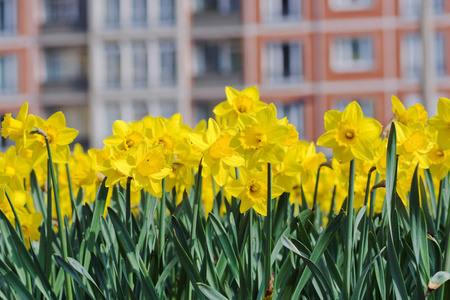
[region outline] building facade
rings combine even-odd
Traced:
[[[225,85],[240,89],[254,85],[259,87],[262,100],[276,103],[280,118],[286,115],[297,128],[302,139],[315,140],[324,131],[323,116],[328,109],[342,110],[352,99],[359,102],[365,114],[387,125],[392,117],[390,97],[396,94],[407,106],[421,101],[433,116],[439,96],[450,96],[450,60],[447,54],[450,46],[450,4],[443,0],[430,1],[432,34],[427,43],[432,63],[428,77],[435,97],[426,103],[422,102],[423,53],[420,23],[422,7],[422,0],[130,0],[39,0],[0,0],[0,112],[16,111],[23,101],[29,101],[32,106],[48,115],[57,110],[64,110],[68,125],[80,130],[79,142],[101,148],[103,139],[112,133],[112,123],[117,119],[128,121],[140,119],[147,114],[169,116],[180,111],[186,123],[192,124],[211,116],[213,107],[225,99]]]

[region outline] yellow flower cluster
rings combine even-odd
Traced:
[[[64,115],[59,111],[45,120],[28,113],[28,104],[24,104],[16,118],[7,113],[2,124],[2,136],[17,143],[0,156],[0,208],[11,220],[15,217],[4,195],[7,191],[19,216],[27,240],[38,240],[42,215],[36,211],[30,195],[30,172],[34,172],[42,189],[46,190],[47,166],[47,139],[53,159],[59,170],[59,189],[62,213],[70,218],[72,211],[69,195],[83,189],[86,203],[94,201],[98,187],[104,178],[107,187],[126,184],[130,179],[132,202],[136,210],[142,190],[161,198],[164,185],[166,191],[176,190],[177,205],[194,184],[194,175],[201,165],[204,180],[202,198],[206,213],[211,211],[215,197],[214,192],[222,187],[228,199],[232,196],[240,199],[240,209],[243,213],[252,207],[261,215],[267,214],[267,193],[269,180],[273,199],[288,192],[292,203],[307,201],[311,206],[315,194],[320,209],[330,210],[332,201],[332,191],[335,191],[335,208],[340,208],[347,195],[349,164],[355,158],[356,174],[354,188],[356,209],[364,205],[368,175],[374,168],[383,180],[385,176],[387,140],[381,137],[382,126],[378,121],[364,116],[358,102],[351,102],[343,112],[331,110],[325,114],[325,132],[318,140],[317,145],[332,148],[334,157],[328,163],[324,153],[317,152],[315,143],[300,141],[298,131],[286,118],[278,119],[275,105],[260,102],[258,88],[250,87],[240,91],[227,86],[225,90],[227,99],[214,108],[216,118],[201,122],[193,129],[182,122],[181,114],[176,114],[169,118],[147,116],[141,120],[128,123],[118,119],[113,126],[113,134],[105,139],[103,149],[90,149],[86,152],[77,144],[70,153],[69,146],[78,134],[77,130],[66,127]],[[414,168],[418,164],[421,169],[429,169],[435,179],[441,180],[450,171],[450,99],[440,98],[436,117],[429,119],[423,105],[417,104],[406,109],[397,97],[392,97],[393,120],[397,131],[397,151],[399,162],[397,191],[405,204]],[[374,201],[375,211],[381,211],[384,195],[382,190]],[[64,163],[68,166],[70,177],[65,170]],[[374,186],[375,175],[368,186]],[[268,178],[268,166],[272,177]],[[69,182],[74,190],[69,189]]]

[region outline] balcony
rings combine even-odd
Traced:
[[[42,85],[42,93],[57,93],[80,92],[86,92],[88,88],[88,81],[86,77],[80,77],[78,78],[58,80],[45,81]]]
[[[87,19],[86,0],[67,0],[63,1],[53,0],[45,0],[44,5],[44,21],[42,25],[42,32],[45,34],[49,34],[73,32],[84,32],[87,28]]]
[[[201,0],[196,2],[194,15],[193,20],[194,26],[214,26],[233,25],[241,23],[240,2],[239,0]]]
[[[240,84],[242,81],[242,65],[241,44],[240,40],[234,39],[214,41],[216,40],[196,41],[195,44],[195,86],[198,87],[219,86]]]

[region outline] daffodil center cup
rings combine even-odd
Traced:
[[[438,148],[436,145],[429,153],[428,157],[429,155],[430,164],[434,165],[438,165],[443,163],[446,159],[446,153]]]
[[[267,143],[267,137],[265,133],[258,127],[252,127],[252,126],[245,129],[241,132],[240,140],[243,148],[247,150],[248,149],[258,149],[264,147]]]
[[[358,142],[359,134],[359,128],[351,121],[345,120],[347,121],[342,121],[337,124],[335,137],[340,147],[341,146],[348,147],[353,145]]]
[[[235,109],[238,113],[242,113],[251,114],[253,111],[253,100],[249,97],[245,95],[239,95],[235,102]]]

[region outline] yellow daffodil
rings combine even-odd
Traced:
[[[450,99],[446,98],[439,98],[437,109],[437,115],[429,119],[428,122],[429,125],[437,130],[437,142],[440,149],[445,150],[450,149]]]
[[[149,124],[150,126],[147,131],[147,136],[149,141],[149,145],[163,145],[164,155],[166,156],[168,164],[172,164],[174,160],[175,155],[183,152],[188,151],[186,144],[180,142],[181,137],[180,134],[182,123],[182,119],[180,114],[175,114],[169,119],[161,117],[155,117],[152,124]]]
[[[417,123],[421,123],[426,125],[427,121],[428,115],[424,108],[422,104],[417,103],[407,109],[406,110],[404,106],[400,100],[396,96],[391,96],[391,100],[393,105],[392,108],[394,115],[394,120],[395,120],[407,126]]]
[[[28,115],[28,104],[26,101],[21,107],[16,119],[13,118],[10,113],[5,114],[4,120],[2,122],[1,127],[1,133],[3,138],[8,138],[11,140],[16,142],[17,151],[20,151],[22,147],[26,140],[26,133],[33,127],[34,121],[34,115]]]
[[[35,127],[42,131],[48,138],[54,164],[55,163],[68,163],[70,155],[69,145],[75,138],[78,134],[78,130],[66,127],[66,121],[63,112],[56,112],[46,120],[44,120],[36,115],[35,120]],[[33,151],[32,156],[32,161],[36,165],[48,158],[46,143],[44,135],[37,133],[29,136],[24,147]]]
[[[227,97],[226,101],[222,102],[215,107],[213,111],[217,119],[224,119],[228,120],[228,126],[232,127],[236,125],[238,120],[238,116],[242,114],[253,115],[257,112],[265,108],[267,105],[259,100],[259,92],[257,87],[249,87],[241,91],[239,91],[231,87],[226,87],[225,92]]]
[[[225,186],[225,191],[235,197],[241,200],[240,211],[242,213],[253,207],[260,215],[266,216],[267,212],[267,188],[268,184],[267,177],[267,172],[250,170],[243,167],[239,169],[239,179],[232,181]],[[272,198],[276,198],[283,193],[283,189],[274,183],[272,181]]]
[[[103,158],[97,161],[97,169],[102,175],[106,177],[106,181],[105,183],[106,187],[110,187],[114,185],[118,182],[127,178],[127,174],[123,172],[117,168],[116,163],[118,160],[122,160],[127,158],[129,154],[126,150],[121,150],[115,146],[110,146],[106,145],[103,150],[96,155]]]
[[[314,142],[308,143],[303,141],[298,144],[300,145],[298,154],[298,158],[301,163],[302,167],[302,171],[301,175],[304,182],[307,182],[311,177],[315,178],[318,170],[319,166],[327,161],[324,154],[320,152],[317,154],[316,149]]]
[[[421,123],[417,123],[412,125],[408,127],[399,122],[395,122],[395,125],[397,137],[397,154],[402,155],[405,160],[406,161],[416,165],[418,162],[422,168],[428,168],[429,166],[428,152],[434,147],[434,143],[426,134],[424,125]]]
[[[145,139],[145,127],[143,121],[133,122],[129,124],[121,120],[116,120],[113,125],[113,135],[108,137],[104,139],[104,145],[112,145],[117,147],[121,150],[127,150],[130,148],[137,147],[141,141]]]
[[[272,164],[272,168],[273,180],[276,184],[283,188],[284,192],[291,192],[295,181],[295,177],[299,175],[302,170],[302,166],[298,159],[298,149],[294,148],[287,148],[285,156],[282,162]],[[267,168],[264,166],[263,170]]]
[[[372,143],[380,136],[382,125],[374,119],[368,117],[364,117],[360,106],[355,100],[347,106],[343,112],[332,110],[325,113],[325,128],[327,131],[319,137],[317,144],[325,147],[332,148],[334,157],[343,162],[347,162],[356,157],[365,160],[370,160],[373,154]]]
[[[137,190],[144,189],[156,197],[161,197],[162,191],[161,180],[167,176],[172,170],[167,164],[164,154],[164,148],[162,145],[158,145],[151,147],[143,140],[138,147],[130,149],[128,155],[118,158],[115,163],[116,168],[127,176],[133,178],[132,185]]]
[[[247,168],[254,168],[258,162],[264,162],[273,163],[282,162],[285,154],[284,149],[280,142],[285,137],[289,130],[287,126],[278,124],[276,117],[276,107],[272,104],[255,115],[255,117],[248,115],[241,114],[239,118],[239,132],[231,141],[230,146],[243,155],[245,159]]]
[[[190,136],[192,143],[199,148],[203,155],[202,163],[203,167],[210,168],[211,173],[217,183],[222,186],[227,182],[229,174],[230,167],[239,167],[244,165],[244,158],[233,149],[230,146],[230,142],[238,132],[237,129],[229,128],[222,131],[216,121],[210,118],[208,121],[208,128],[205,133],[192,133]]]
[[[434,146],[428,153],[429,169],[434,178],[440,181],[447,175],[450,170],[450,150],[442,150],[436,142]],[[427,135],[435,141],[437,137],[437,131],[430,126],[426,128]]]

